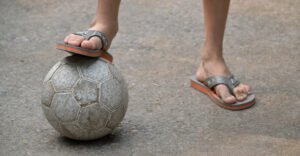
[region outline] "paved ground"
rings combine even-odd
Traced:
[[[120,31],[114,42],[110,51],[115,57],[115,63],[123,73],[129,85],[130,98],[129,109],[122,124],[111,135],[92,142],[79,142],[63,138],[48,124],[41,111],[40,102],[40,96],[43,78],[51,66],[67,54],[57,51],[54,47],[56,41],[62,40],[66,34],[86,29],[95,9],[95,0],[89,0],[0,0],[0,133],[0,155],[39,155],[92,155],[148,156],[174,155],[183,156],[218,155],[300,155],[300,73],[300,2],[296,0],[277,1],[269,0],[262,1],[258,0],[234,0],[231,6],[224,45],[225,57],[231,70],[244,82],[251,85],[257,97],[258,101],[255,107],[244,111],[234,112],[222,109],[214,104],[204,95],[189,87],[189,76],[195,72],[200,60],[199,56],[203,41],[204,32],[202,6],[199,0],[183,0],[179,1],[161,0],[124,0],[121,6],[120,15]]]

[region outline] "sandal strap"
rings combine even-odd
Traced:
[[[228,89],[231,95],[232,94],[233,96],[233,90],[236,86],[232,83],[232,80],[237,84],[237,82],[239,83],[239,81],[238,81],[234,78],[234,75],[231,79],[231,75],[230,78],[224,76],[216,75],[215,76],[211,76],[209,77],[204,81],[207,86],[211,89],[217,85],[221,84],[225,85]]]
[[[87,31],[83,31],[74,33],[72,34],[76,35],[83,36],[87,34]]]
[[[101,42],[102,42],[102,46],[101,50],[106,50],[108,46],[108,41],[104,34],[99,31],[93,30],[89,30],[87,31],[77,32],[73,34],[77,35],[85,37],[84,38],[84,40],[89,40],[90,38],[95,36],[100,38]]]
[[[231,74],[229,78],[234,87],[237,87],[240,83],[240,82],[232,73],[232,76]]]

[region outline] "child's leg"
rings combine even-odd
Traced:
[[[108,40],[108,48],[111,44],[111,42],[115,36],[118,30],[118,9],[119,11],[120,0],[98,0],[98,5],[96,13],[91,23],[89,30],[96,30],[101,32],[105,35]],[[102,44],[101,40],[97,37],[93,37],[89,40],[83,40],[83,37],[77,35],[71,34],[67,36],[66,36],[64,40],[64,44],[69,44],[75,46],[81,46],[82,48],[91,49],[100,49],[102,48]]]
[[[198,69],[197,73],[197,77],[199,81],[203,82],[207,77],[215,75],[220,75],[229,76],[230,72],[226,65],[226,64],[222,55],[222,51],[223,39],[226,22],[230,0],[203,0],[204,11],[205,29],[205,42],[202,51],[201,55],[202,61]],[[233,103],[237,100],[241,101],[245,99],[250,90],[249,86],[241,84],[234,89],[234,96],[231,95],[225,85],[220,84],[214,87],[215,91],[222,99],[226,103]]]

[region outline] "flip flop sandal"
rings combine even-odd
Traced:
[[[217,104],[223,108],[229,109],[232,110],[240,110],[248,108],[254,105],[255,103],[255,95],[251,93],[249,94],[248,95],[246,99],[242,101],[236,101],[235,103],[231,104],[226,104],[219,96],[214,93],[213,88],[215,86],[219,84],[224,84],[228,89],[231,95],[232,94],[233,96],[233,89],[238,86],[240,82],[233,76],[235,75],[230,75],[229,77],[221,76],[212,76],[207,78],[203,83],[197,80],[196,76],[193,76],[191,79],[190,86],[204,93],[209,96],[212,101]]]
[[[113,59],[112,55],[107,52],[108,41],[107,40],[103,33],[100,32],[95,30],[90,30],[86,31],[74,33],[76,35],[83,36],[84,38],[84,40],[89,40],[90,38],[95,36],[100,38],[101,41],[103,46],[102,47],[101,49],[95,50],[85,49],[81,47],[69,45],[70,44],[58,43],[56,44],[56,48],[73,54],[78,54],[90,57],[100,57],[100,56],[111,62],[113,61]]]

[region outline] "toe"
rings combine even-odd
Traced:
[[[215,90],[218,96],[220,96],[223,101],[228,104],[232,104],[235,103],[236,100],[235,97],[230,94],[228,88],[224,85],[219,85],[215,87]]]
[[[81,47],[87,49],[94,49],[92,50],[100,49],[102,48],[102,44],[100,39],[97,37],[92,37],[92,38],[88,40],[84,40],[81,44]]]
[[[248,89],[246,88],[250,88],[245,85],[241,84],[235,88],[234,89],[234,94],[236,98],[238,101],[242,101],[245,100],[248,94]]]
[[[251,92],[251,88],[247,85],[246,84],[246,89],[248,94],[252,93]]]
[[[72,34],[70,36],[69,34],[68,40],[68,44],[75,46],[80,46],[81,42],[83,41],[83,37],[81,36],[76,35]]]
[[[70,35],[69,35],[65,37],[64,42],[66,44],[68,44],[68,42]]]

